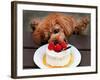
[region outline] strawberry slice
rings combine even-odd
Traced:
[[[50,42],[48,46],[49,51],[50,50],[53,50],[55,45],[54,46],[54,42]]]
[[[59,52],[63,49],[62,48],[60,44],[56,44],[54,48],[54,50],[57,52]]]

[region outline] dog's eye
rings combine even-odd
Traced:
[[[59,29],[56,29],[52,32],[55,34],[59,32]]]

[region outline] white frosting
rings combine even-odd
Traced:
[[[65,50],[60,52],[56,52],[53,50],[49,50],[47,47],[46,52],[46,60],[47,64],[51,65],[52,66],[63,66],[67,64],[69,62],[70,58],[70,49]]]

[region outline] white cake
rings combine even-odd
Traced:
[[[53,50],[49,50],[47,47],[46,52],[46,62],[48,65],[55,66],[63,66],[68,64],[70,60],[70,49],[64,50],[60,52],[56,52]]]

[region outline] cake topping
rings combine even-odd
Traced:
[[[64,50],[65,49],[66,49],[68,44],[64,41],[60,42],[60,44]]]
[[[62,50],[62,46],[60,44],[56,44],[54,48],[54,49],[56,52],[60,52]]]
[[[55,45],[54,46],[54,42],[50,42],[48,46],[49,51],[50,50],[53,50]]]
[[[59,42],[58,40],[54,40],[54,41],[49,42],[48,48],[49,50],[53,50],[57,52],[61,52],[63,50],[67,49],[68,43],[64,42],[66,41]]]

